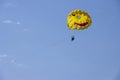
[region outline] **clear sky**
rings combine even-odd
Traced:
[[[120,0],[0,0],[0,80],[120,80],[120,41]],[[85,11],[89,13],[92,18],[92,26],[85,30],[81,31],[71,31],[67,29],[66,21],[68,13],[75,9],[80,9]],[[75,41],[72,42],[70,41],[71,35],[75,35]]]

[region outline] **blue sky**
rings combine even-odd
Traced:
[[[119,80],[120,78],[120,42],[119,44],[120,38],[120,26],[119,22],[120,15],[119,17],[120,11],[119,0],[80,0],[24,0],[0,0],[0,80]],[[85,30],[81,31],[71,31],[67,29],[66,21],[68,13],[75,9],[80,9],[84,10],[89,13],[92,18],[92,26]],[[75,35],[75,41],[73,42],[70,41],[71,35]]]

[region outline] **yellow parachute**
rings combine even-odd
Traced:
[[[89,27],[92,23],[92,21],[90,15],[86,12],[82,10],[73,10],[73,11],[69,13],[67,20],[67,24],[69,29],[72,30],[83,30]]]

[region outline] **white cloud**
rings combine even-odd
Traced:
[[[19,22],[19,21],[15,23],[17,24],[22,24]]]
[[[0,54],[0,61],[1,61],[8,57],[8,55],[4,54]]]
[[[15,62],[14,58],[13,60],[9,61],[14,64]]]
[[[7,55],[8,54],[0,54],[0,61],[2,61],[6,63],[7,60],[7,63],[10,63],[19,67],[21,67],[26,66],[24,64],[20,63],[17,62],[15,57]]]
[[[11,20],[4,20],[3,23],[8,24],[13,24],[13,21]]]
[[[7,24],[18,24],[16,25],[22,24],[18,21],[14,21],[9,19],[5,20],[3,20],[2,23]]]
[[[20,67],[25,65],[18,63],[20,64],[16,64]]]
[[[24,29],[22,30],[24,31],[28,31],[30,30],[26,28]]]
[[[0,54],[0,58],[5,58],[9,55],[4,54]]]
[[[26,65],[19,63],[17,63],[15,59],[13,59],[9,62],[17,66],[22,67]]]
[[[15,7],[17,5],[15,3],[11,2],[5,2],[7,3],[3,3],[2,6],[6,8]]]
[[[14,5],[11,3],[4,3],[3,6],[5,7],[9,7]]]

